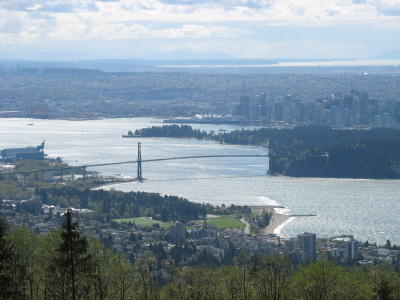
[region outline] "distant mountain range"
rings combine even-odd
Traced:
[[[291,68],[290,72],[300,67],[287,65],[286,67],[281,67],[285,63],[294,63],[311,62],[308,68],[312,68],[321,67],[313,62],[324,62],[347,61],[358,60],[353,58],[342,59],[290,58],[252,59],[243,59],[217,53],[204,55],[196,55],[192,53],[182,52],[178,60],[171,55],[168,59],[168,53],[162,53],[151,58],[131,59],[108,59],[86,60],[45,61],[25,60],[10,60],[0,59],[0,69],[32,68],[41,69],[47,69],[51,68],[60,69],[85,69],[118,72],[142,72],[189,71],[193,70],[200,71],[206,71],[231,72],[237,70],[265,71],[265,68],[257,68],[261,66],[268,66],[269,71],[273,68],[279,66],[281,71],[288,70],[284,68]],[[389,59],[400,59],[400,50],[396,50],[379,56],[369,58],[366,60]],[[337,66],[343,69],[360,68],[360,66],[349,67],[341,66]],[[307,68],[307,64],[300,68]],[[363,69],[365,73],[365,67]]]
[[[236,57],[231,55],[218,52],[211,52],[197,53],[189,51],[175,51],[173,52],[162,52],[151,55],[151,57],[143,57],[142,60],[168,60],[172,61],[191,60],[231,60],[231,59],[235,60],[239,59]]]

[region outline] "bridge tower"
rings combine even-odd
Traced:
[[[219,128],[219,136],[218,134],[219,138],[219,143],[222,144],[224,143],[223,138],[223,132],[224,134],[227,130],[221,128],[220,130]]]
[[[137,162],[137,174],[136,181],[142,182],[143,181],[142,172],[142,166],[141,149],[141,144],[139,141],[138,145],[138,149]]]
[[[84,181],[86,179],[87,175],[86,170],[86,166],[82,167],[82,180]]]

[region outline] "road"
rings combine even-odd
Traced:
[[[246,234],[250,234],[250,225],[248,221],[246,219],[242,218],[240,220],[244,225],[245,223],[244,233]]]

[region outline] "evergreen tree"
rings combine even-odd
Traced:
[[[90,291],[90,281],[93,270],[93,263],[91,255],[88,252],[88,242],[86,238],[80,236],[77,223],[72,221],[72,212],[70,208],[65,215],[65,220],[62,226],[60,234],[60,242],[47,268],[48,275],[47,288],[47,292],[50,299],[76,300],[86,298]]]
[[[385,280],[381,281],[377,287],[376,291],[376,295],[378,300],[394,300],[394,298],[392,295],[392,289],[388,281],[383,281]]]
[[[390,249],[391,247],[391,242],[389,239],[386,241],[385,248]]]

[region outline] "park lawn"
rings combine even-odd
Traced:
[[[172,222],[163,222],[164,223],[160,224],[160,227],[164,229],[168,229],[170,227],[174,225],[174,223]]]
[[[163,224],[163,222],[158,220],[154,220],[150,218],[144,217],[137,217],[135,218],[127,218],[115,219],[112,221],[119,223],[127,223],[131,222],[139,226],[151,226],[155,224],[160,224],[161,227]]]
[[[244,224],[234,215],[222,215],[222,216],[210,218],[207,219],[207,222],[209,225],[217,227],[221,229],[232,229],[237,228],[242,230],[245,228],[245,224]]]

